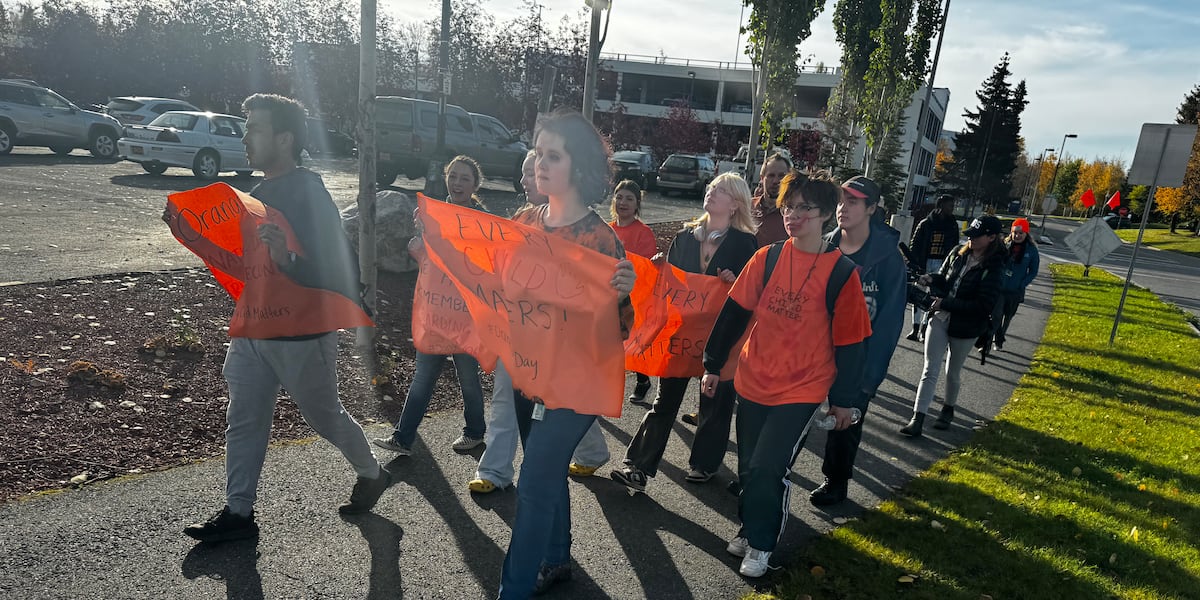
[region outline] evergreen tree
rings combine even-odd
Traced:
[[[971,203],[979,202],[985,205],[1005,205],[1011,195],[1014,173],[1021,150],[1020,127],[1020,114],[1028,103],[1026,86],[1023,80],[1014,87],[1008,82],[1011,75],[1009,56],[1007,52],[976,94],[980,104],[975,110],[965,110],[965,129],[957,136],[955,156],[948,165],[945,181],[946,187],[958,190],[970,198]]]

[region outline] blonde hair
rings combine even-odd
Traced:
[[[706,189],[719,189],[730,195],[734,201],[735,212],[731,218],[730,223],[733,228],[753,235],[757,229],[757,224],[751,214],[751,193],[748,185],[744,179],[736,173],[728,172],[719,175],[710,182]],[[685,224],[688,227],[706,226],[709,216],[706,211],[698,218]]]

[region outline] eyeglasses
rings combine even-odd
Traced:
[[[808,204],[801,204],[793,206],[784,204],[784,206],[780,208],[781,213],[806,212],[819,209],[819,206]]]

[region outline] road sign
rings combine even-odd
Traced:
[[[1175,125],[1147,123],[1143,125],[1127,180],[1130,185],[1143,185],[1165,187],[1178,187],[1182,185],[1185,171],[1197,132],[1197,125]]]
[[[1101,217],[1093,217],[1067,236],[1064,241],[1082,263],[1087,267],[1097,263],[1117,248],[1121,246],[1123,242],[1108,226]]]
[[[1043,214],[1047,214],[1051,213],[1057,209],[1057,202],[1056,198],[1052,195],[1047,195],[1042,204],[1042,210]]]

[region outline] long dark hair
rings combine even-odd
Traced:
[[[601,201],[608,196],[612,170],[610,162],[611,150],[608,144],[592,124],[578,112],[571,110],[559,109],[548,116],[540,118],[535,129],[534,142],[544,132],[553,133],[563,138],[565,151],[571,157],[571,183],[577,190],[583,203],[589,206]]]

